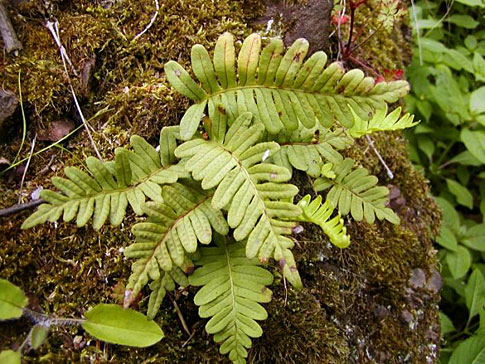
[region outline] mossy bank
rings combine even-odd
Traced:
[[[431,237],[437,230],[440,218],[438,210],[428,195],[428,188],[423,178],[411,165],[406,155],[406,144],[400,132],[371,136],[375,147],[395,176],[391,181],[367,139],[359,140],[347,153],[379,177],[380,185],[388,185],[391,191],[390,205],[401,217],[402,225],[396,226],[383,222],[372,225],[346,221],[352,240],[351,246],[344,250],[333,247],[319,230],[310,226],[299,236],[295,253],[305,288],[300,293],[286,287],[282,279],[275,279],[273,301],[267,305],[269,319],[263,322],[263,337],[255,341],[249,363],[433,363],[437,361],[437,346],[439,342],[438,299],[439,282]],[[188,63],[191,44],[201,43],[210,48],[221,33],[228,30],[240,39],[257,29],[249,25],[266,10],[259,1],[162,1],[156,22],[141,38],[132,40],[149,22],[155,11],[154,1],[137,2],[81,1],[74,4],[62,1],[32,1],[9,7],[12,20],[25,50],[19,57],[4,56],[0,61],[3,87],[18,93],[19,76],[27,119],[27,141],[21,156],[26,156],[35,133],[48,128],[53,121],[68,120],[79,123],[57,48],[44,24],[47,18],[59,21],[61,39],[80,77],[71,76],[76,93],[94,130],[93,137],[103,156],[110,158],[117,146],[126,144],[132,134],[142,135],[154,144],[162,126],[177,124],[188,103],[169,87],[163,72],[163,64],[172,58],[182,64]],[[0,276],[20,286],[29,295],[31,307],[54,315],[79,317],[90,307],[101,302],[119,302],[129,273],[129,263],[124,261],[122,251],[133,238],[129,228],[136,219],[132,216],[119,228],[103,227],[98,233],[89,228],[77,229],[69,223],[48,224],[25,231],[19,229],[28,211],[0,220]],[[205,329],[190,298],[194,291],[190,289],[167,297],[157,318],[166,335],[162,342],[143,350],[102,344],[91,339],[76,327],[57,327],[45,346],[24,356],[28,362],[199,363],[217,363],[225,361]],[[18,186],[23,169],[14,168],[0,182],[1,194],[0,207],[10,206],[39,187],[50,188],[49,178],[60,173],[65,166],[82,164],[85,157],[95,154],[84,133],[79,131],[59,148],[53,148],[32,158],[22,190]],[[391,33],[381,32],[359,50],[359,57],[369,59],[375,69],[401,69],[407,58],[406,51],[393,52],[388,49],[406,49],[406,26],[394,26]],[[22,134],[21,117],[17,112],[10,122],[0,149],[0,157],[13,160],[19,148]],[[20,345],[28,330],[28,321],[0,323],[2,349]],[[295,175],[302,195],[310,190],[306,178]],[[369,16],[378,2],[370,2],[358,15]],[[137,305],[142,311],[146,308],[147,300],[143,298]],[[184,332],[181,316],[191,334]],[[46,145],[39,141],[36,149]]]

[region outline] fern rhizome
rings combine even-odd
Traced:
[[[297,289],[302,287],[292,250],[295,238],[290,236],[300,230],[299,222],[318,224],[336,247],[344,248],[351,243],[341,215],[351,214],[354,220],[373,223],[376,217],[398,225],[399,217],[386,205],[388,189],[377,186],[377,178],[348,158],[343,157],[340,151],[352,145],[354,139],[374,132],[407,128],[415,124],[411,115],[401,116],[400,108],[387,115],[387,104],[396,101],[407,93],[409,88],[406,81],[376,82],[357,68],[346,72],[340,62],[328,64],[325,52],[316,52],[305,61],[309,43],[304,39],[297,40],[285,53],[281,39],[271,39],[263,49],[260,35],[253,34],[244,40],[237,58],[232,34],[225,33],[218,39],[212,58],[202,45],[194,45],[191,52],[192,69],[197,81],[175,61],[165,64],[166,76],[173,87],[194,102],[181,119],[180,126],[165,127],[161,130],[159,151],[138,136],[133,136],[129,147],[116,148],[114,161],[104,162],[92,157],[87,158],[87,172],[71,166],[65,169],[65,178],[55,177],[51,180],[59,192],[44,190],[41,196],[46,202],[23,223],[24,229],[46,222],[75,220],[78,226],[85,226],[92,217],[93,229],[99,229],[108,220],[115,227],[122,222],[129,204],[135,214],[147,217],[132,227],[136,241],[124,251],[125,256],[133,260],[132,273],[127,283],[124,303],[127,308],[148,282],[151,291],[148,307],[148,317],[155,317],[167,290],[175,290],[175,284],[201,286],[194,298],[201,317],[210,318],[205,328],[221,346],[219,351],[236,363],[245,363],[252,339],[263,334],[257,320],[266,320],[267,314],[261,303],[271,301],[271,291],[266,287],[273,283],[273,275],[264,267],[274,261],[285,277]],[[315,191],[329,190],[323,203],[320,195],[312,201],[309,195],[294,203],[299,188],[289,182],[295,169],[313,178]]]

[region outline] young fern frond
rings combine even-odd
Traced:
[[[399,224],[400,220],[393,210],[385,206],[388,195],[388,189],[383,186],[376,186],[378,181],[377,177],[370,175],[367,169],[361,167],[353,169],[355,162],[352,158],[347,158],[342,162],[332,167],[336,177],[331,179],[324,177],[318,178],[314,183],[314,187],[315,191],[321,191],[330,188],[326,198],[332,205],[337,207],[340,215],[346,215],[350,212],[352,216],[356,221],[360,221],[364,219],[370,224],[374,223],[376,215],[379,220],[385,219],[394,224]]]
[[[363,120],[352,110],[354,117],[354,125],[348,129],[348,133],[354,138],[358,138],[365,135],[380,131],[394,131],[412,127],[418,124],[420,121],[414,121],[414,115],[407,113],[401,116],[401,107],[397,108],[388,114],[388,108],[386,103],[385,108],[376,110],[374,116],[369,120]]]
[[[223,235],[228,234],[228,227],[225,219],[220,211],[211,206],[213,191],[198,191],[177,183],[172,185],[164,186],[162,191],[163,203],[151,202],[145,204],[142,209],[148,217],[146,221],[138,223],[133,226],[132,231],[136,238],[136,242],[125,249],[124,253],[126,257],[137,259],[132,268],[132,272],[126,289],[127,303],[136,296],[149,280],[159,280],[163,271],[170,272],[175,266],[182,267],[187,266],[187,259],[185,253],[194,253],[197,249],[198,241],[204,244],[209,244],[212,240],[212,229]]]
[[[295,219],[301,221],[313,223],[321,227],[324,232],[329,238],[332,244],[340,248],[345,248],[349,246],[350,242],[350,236],[346,234],[346,229],[343,223],[343,220],[338,212],[333,218],[329,219],[335,210],[327,199],[322,205],[322,196],[318,194],[317,198],[311,201],[311,195],[307,195],[297,203],[302,209],[303,213]]]
[[[195,134],[206,107],[211,121],[220,117],[216,114],[228,115],[233,121],[237,114],[248,111],[253,114],[257,123],[263,123],[268,134],[276,134],[282,130],[297,130],[299,121],[305,128],[314,128],[316,118],[322,126],[328,128],[336,121],[346,127],[351,127],[353,123],[351,108],[364,120],[370,119],[375,109],[383,108],[386,102],[394,102],[408,92],[409,86],[406,81],[383,82],[376,84],[373,78],[365,76],[361,70],[356,69],[346,72],[340,62],[335,62],[326,67],[327,55],[321,51],[315,53],[303,63],[309,47],[308,40],[298,38],[284,54],[283,42],[279,39],[271,39],[268,45],[261,51],[261,38],[257,33],[245,38],[236,61],[233,35],[225,33],[218,38],[212,61],[205,47],[198,44],[193,46],[191,54],[192,69],[201,86],[175,61],[170,61],[164,65],[168,80],[175,89],[195,102],[187,111],[181,121],[180,128],[182,140],[188,140]]]
[[[290,220],[301,213],[300,208],[285,200],[294,197],[298,191],[297,186],[280,183],[290,180],[291,174],[286,168],[272,164],[262,162],[280,149],[276,142],[258,142],[261,138],[265,127],[261,124],[251,125],[252,113],[243,113],[236,119],[228,130],[222,142],[202,139],[194,139],[181,144],[175,151],[175,155],[180,158],[189,158],[184,167],[192,173],[194,180],[202,180],[202,188],[207,189],[217,187],[212,200],[212,206],[217,209],[228,209],[228,225],[234,229],[234,238],[238,241],[247,238],[246,251],[248,258],[258,256],[263,262],[273,256],[280,264],[286,277],[295,287],[300,287],[301,283],[291,250],[294,244],[292,240],[284,235],[290,235],[295,223],[283,219]]]
[[[167,291],[175,291],[175,282],[180,286],[185,287],[189,286],[189,282],[185,273],[178,267],[174,267],[170,272],[160,272],[160,278],[151,282],[149,287],[151,291],[148,304],[147,317],[150,319],[154,319],[159,310],[159,309]],[[126,309],[130,304],[130,294],[126,295],[124,304]]]
[[[332,131],[318,126],[311,129],[305,129],[300,125],[300,129],[293,131],[283,131],[274,137],[274,140],[280,144],[280,150],[273,155],[272,159],[276,165],[283,166],[292,172],[292,167],[305,172],[312,177],[318,177],[320,173],[320,169],[323,161],[327,161],[336,164],[344,159],[338,151],[347,148],[353,143],[353,139],[347,135],[343,129],[339,129]]]
[[[273,275],[263,268],[258,266],[258,260],[246,258],[244,243],[226,242],[226,238],[216,237],[217,247],[202,248],[202,258],[196,261],[196,265],[200,266],[189,278],[190,285],[202,286],[194,297],[194,302],[199,308],[199,316],[203,318],[210,318],[205,327],[207,332],[214,335],[214,341],[221,343],[220,354],[228,354],[233,363],[240,364],[246,363],[247,351],[252,345],[251,338],[256,338],[262,336],[262,330],[256,320],[263,320],[267,318],[267,311],[259,304],[269,302],[272,296],[271,290],[266,287],[273,282]]]
[[[93,157],[88,157],[86,161],[87,167],[91,175],[75,167],[65,167],[66,178],[52,177],[53,185],[61,192],[56,192],[49,190],[43,190],[40,195],[47,203],[40,205],[37,211],[27,218],[22,225],[23,230],[48,221],[53,222],[62,217],[66,222],[75,219],[78,227],[85,226],[93,215],[93,228],[99,230],[108,218],[112,226],[118,226],[124,218],[128,204],[132,207],[135,213],[139,215],[143,214],[141,207],[147,198],[157,201],[161,201],[161,185],[175,182],[180,178],[188,176],[182,164],[170,164],[174,160],[173,153],[176,146],[173,142],[161,144],[159,153],[140,136],[133,136],[130,140],[133,151],[122,148],[116,148],[114,162],[103,162]],[[171,127],[162,132],[163,139],[168,140],[178,134],[177,128]]]

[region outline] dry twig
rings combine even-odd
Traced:
[[[77,74],[68,56],[66,51],[61,42],[59,33],[59,29],[57,19],[55,22],[47,21],[45,25],[50,32],[56,43],[59,49],[64,68],[65,73],[67,77],[70,88],[76,108],[84,126],[93,147],[97,156],[100,160],[104,160],[103,159],[93,139],[87,123],[81,109],[78,101],[68,72],[66,63],[68,63],[76,76]]]
[[[14,52],[15,56],[19,52],[17,51],[22,50],[22,45],[18,39],[15,31],[9,18],[8,13],[3,3],[3,0],[0,0],[0,32],[2,36],[5,48],[8,53]]]

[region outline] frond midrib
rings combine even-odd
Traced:
[[[163,166],[137,181],[135,183],[123,188],[119,188],[108,190],[102,189],[101,191],[91,194],[87,194],[83,196],[79,197],[69,197],[69,200],[61,204],[50,204],[56,207],[63,207],[77,201],[81,201],[102,195],[107,195],[119,192],[123,192],[131,190],[148,181],[155,175],[162,171],[168,169],[174,165],[170,165],[168,166]],[[98,180],[94,179],[96,182]]]
[[[231,316],[232,314],[234,325],[233,323],[234,336],[237,336],[238,329],[237,326],[237,319],[236,315],[237,313],[235,309],[236,305],[235,294],[233,278],[232,271],[232,266],[230,260],[230,254],[227,248],[227,244],[225,243],[224,242],[224,247],[226,258],[228,273],[229,277],[231,294],[232,300],[232,305]],[[237,349],[237,345],[239,345],[237,338],[236,341],[236,352],[238,353]]]
[[[258,206],[262,212],[266,219],[269,223],[271,230],[271,232],[277,236],[279,235],[274,229],[273,225],[271,223],[271,219],[268,215],[266,206],[264,202],[265,201],[260,194],[256,184],[253,180],[247,169],[243,166],[240,160],[228,149],[222,144],[215,142],[211,141],[209,142],[215,144],[229,154],[233,160],[237,163],[238,167],[242,170],[250,184],[251,188],[254,190],[254,194],[258,199]]]
[[[175,228],[180,221],[208,200],[213,197],[213,193],[206,196],[201,200],[197,202],[194,206],[189,209],[182,214],[177,217],[173,222],[173,223],[166,227],[166,231],[163,234],[162,238],[158,241],[156,245],[152,250],[151,254],[150,255],[147,259],[145,263],[145,269],[148,265],[148,264],[153,258],[157,249],[165,240],[165,239],[170,232]]]
[[[351,189],[341,182],[335,182],[334,180],[330,180],[333,185],[335,186],[339,186],[348,191],[353,195],[357,196],[358,198],[366,203],[368,203],[372,205],[375,209],[377,209],[381,210],[385,208],[385,206],[377,206],[363,197],[361,197],[360,193],[357,193],[355,192]],[[378,187],[379,186],[375,185],[366,190],[361,192],[363,192],[365,192],[372,188]]]
[[[207,101],[212,98],[223,94],[228,92],[232,92],[240,90],[248,89],[252,89],[263,88],[268,89],[288,91],[297,93],[314,94],[331,97],[340,96],[346,98],[367,97],[371,97],[374,95],[366,95],[368,96],[360,95],[348,95],[348,96],[338,93],[321,92],[319,91],[304,90],[296,88],[268,85],[261,85],[256,84],[252,85],[247,85],[241,86],[241,85],[233,87],[223,88],[221,85],[221,90],[214,92],[206,92],[207,96],[205,98],[199,99],[198,103],[205,101]]]

